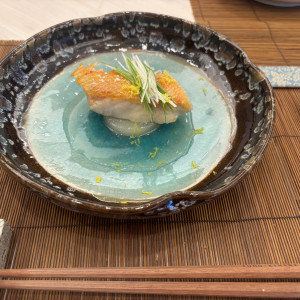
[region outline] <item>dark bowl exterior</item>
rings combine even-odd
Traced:
[[[0,62],[0,161],[2,166],[28,187],[54,203],[75,211],[117,218],[138,218],[168,215],[209,200],[233,187],[249,172],[261,157],[271,137],[275,114],[275,104],[270,84],[263,73],[251,63],[244,51],[224,36],[204,26],[169,16],[137,12],[127,12],[107,15],[100,17],[73,20],[59,24],[34,35],[16,48]],[[33,97],[46,82],[74,61],[96,53],[111,51],[119,51],[124,48],[157,51],[168,53],[181,57],[204,71],[220,90],[234,105],[237,122],[237,132],[230,151],[215,169],[216,175],[212,174],[190,190],[171,193],[147,202],[124,204],[109,202],[96,198],[90,194],[75,190],[52,176],[39,165],[29,149],[23,124],[23,117]]]

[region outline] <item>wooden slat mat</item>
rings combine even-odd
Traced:
[[[300,7],[289,8],[275,7],[262,4],[252,0],[190,0],[196,21],[213,29],[222,33],[240,45],[247,53],[253,62],[257,64],[273,66],[280,65],[293,65],[300,66],[300,56],[299,52],[300,42]]]
[[[159,266],[262,264],[285,264],[300,263],[300,135],[299,117],[300,107],[300,89],[278,89],[274,91],[277,104],[277,115],[274,133],[266,153],[250,175],[230,191],[206,204],[169,217],[142,221],[126,221],[112,220],[74,213],[53,205],[25,188],[0,169],[0,218],[5,218],[14,229],[12,240],[5,268],[70,267]],[[191,1],[197,21],[217,29],[238,42],[256,63],[270,65],[300,65],[300,55],[295,53],[295,43],[300,42],[290,37],[282,37],[289,40],[290,44],[283,43],[279,33],[275,35],[276,24],[271,23],[273,18],[267,19],[260,4],[244,1],[214,2],[216,6],[212,9],[210,0],[204,1]],[[91,297],[97,294],[62,293],[11,291],[0,291],[0,298],[13,299],[25,298],[68,299],[78,299],[82,296]],[[0,41],[0,58],[6,54],[19,43],[15,41]],[[244,23],[237,29],[229,22],[230,16],[234,16],[234,23],[247,18],[248,28]],[[98,299],[123,298],[129,298],[113,295],[97,295]],[[255,31],[260,33],[260,39],[266,38],[265,44],[254,38]],[[250,6],[251,18],[242,6]],[[275,16],[274,9],[269,8],[270,16]],[[227,8],[221,17],[222,5]],[[144,297],[142,299],[158,299],[158,297]],[[132,296],[131,299],[139,299],[142,297]],[[291,11],[290,21],[295,14]],[[237,8],[237,3],[244,3]],[[271,49],[267,54],[264,49]],[[299,27],[299,21],[294,23]],[[295,54],[289,57],[290,52]]]

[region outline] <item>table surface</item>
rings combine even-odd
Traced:
[[[300,218],[299,214],[300,200],[300,128],[299,124],[300,100],[300,89],[274,89],[277,112],[274,132],[269,145],[262,159],[252,172],[234,188],[209,203],[188,210],[179,214],[159,219],[122,221],[106,219],[74,213],[56,206],[45,200],[18,183],[0,168],[0,218],[7,220],[14,230],[5,268],[70,267],[184,266],[259,264],[289,264],[300,263]],[[253,62],[260,65],[300,66],[300,8],[284,8],[272,7],[251,1],[191,0],[191,6],[196,21],[223,33],[241,46],[247,53]],[[13,299],[27,298],[70,299],[85,297],[126,299],[130,296],[92,294],[10,291],[0,291],[0,298]],[[10,52],[20,41],[2,41],[0,43],[0,57]],[[158,299],[152,296],[132,296],[131,299]]]

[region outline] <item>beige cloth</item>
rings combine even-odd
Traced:
[[[141,11],[166,14],[194,21],[194,18],[189,0],[153,0],[149,1],[143,0],[65,0],[11,0],[9,1],[0,1],[0,40],[23,40],[46,28],[61,22],[77,18],[98,16],[109,13],[124,11]]]

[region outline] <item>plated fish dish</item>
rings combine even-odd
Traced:
[[[125,67],[119,62],[122,68],[111,67],[113,71],[105,72],[101,69],[95,70],[96,63],[86,67],[81,64],[71,76],[76,78],[76,82],[82,87],[86,94],[90,109],[105,116],[133,122],[144,123],[152,123],[161,124],[175,122],[179,116],[192,110],[192,105],[185,92],[176,79],[173,78],[167,70],[155,72],[146,61],[141,61],[137,55],[132,56],[132,59],[123,55]],[[121,128],[125,123],[110,118],[105,120],[109,128],[114,128],[120,133],[127,134],[115,125],[117,121]],[[154,125],[149,124],[146,126],[141,126],[141,128],[154,128]],[[131,124],[127,122],[127,127]],[[141,129],[141,134],[145,132]],[[130,130],[126,131],[130,134]]]
[[[226,99],[201,70],[174,56],[155,52],[141,51],[137,52],[125,53],[120,52],[95,54],[70,65],[50,81],[37,93],[28,110],[25,125],[31,150],[36,158],[51,174],[67,183],[76,190],[87,191],[95,196],[109,200],[113,198],[123,202],[150,199],[175,190],[186,190],[202,180],[210,174],[216,174],[214,168],[230,149],[235,127],[232,108]]]

